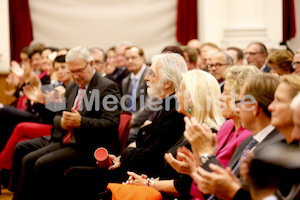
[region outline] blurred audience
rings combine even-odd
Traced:
[[[208,42],[201,45],[200,51],[200,55],[201,59],[199,58],[198,58],[197,62],[198,69],[202,69],[203,70],[208,71],[207,67],[208,63],[208,58],[209,54],[215,54],[221,51],[219,47],[216,44]]]
[[[105,72],[105,63],[106,55],[103,49],[95,47],[89,49],[92,56],[94,60],[94,65],[96,70],[100,75],[104,76],[106,75]]]
[[[246,49],[245,56],[248,64],[257,66],[258,68],[259,69],[264,72],[269,72],[270,70],[270,69],[266,64],[266,59],[268,55],[268,52],[266,47],[263,43],[257,42],[253,42],[249,44]]]
[[[232,57],[233,61],[233,64],[236,65],[241,65],[243,64],[244,56],[243,52],[240,48],[236,47],[228,47],[225,52],[227,54]]]
[[[292,66],[296,74],[300,75],[300,49],[298,49],[294,55],[293,62],[292,61]]]
[[[129,71],[128,71],[126,67],[125,50],[127,46],[131,46],[132,45],[130,42],[124,41],[116,45],[115,49],[116,57],[117,67],[111,74],[107,74],[107,76],[106,77],[112,80],[117,84],[122,96],[122,80],[131,72]]]
[[[191,47],[187,46],[181,46],[180,48],[182,49],[184,56],[184,57],[186,61],[188,66],[188,70],[191,70],[196,68],[197,59],[199,55],[198,51],[195,49]]]
[[[130,111],[134,113],[145,107],[148,101],[147,87],[145,77],[148,72],[148,67],[145,62],[145,57],[143,49],[137,46],[130,46],[125,48],[125,52],[126,66],[128,71],[130,71],[130,74],[122,80],[122,96],[126,95],[130,98],[126,98],[125,102],[125,106],[128,110],[125,111]]]
[[[105,65],[105,74],[107,75],[113,73],[114,71],[117,67],[116,56],[115,47],[112,47],[108,49],[106,54],[107,56],[106,62]]]
[[[223,52],[219,52],[215,53],[209,52],[206,63],[207,63],[207,67],[209,72],[210,73],[216,78],[219,83],[221,91],[222,92],[223,92],[225,81],[224,72],[227,68],[233,64],[233,59],[228,55]]]
[[[281,76],[281,75],[293,73],[294,71],[292,64],[294,55],[293,54],[291,51],[284,49],[279,49],[281,50],[276,50],[268,55],[267,60],[266,58],[266,63],[270,68],[270,73],[274,73]]]
[[[196,39],[192,39],[187,42],[187,46],[193,48],[197,50],[200,55],[201,44],[200,40]]]

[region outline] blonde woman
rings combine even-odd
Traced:
[[[293,115],[293,111],[290,107],[290,104],[292,100],[300,91],[300,76],[295,74],[290,74],[292,75],[284,75],[282,78],[281,82],[277,88],[274,95],[274,101],[270,104],[268,108],[271,113],[271,124],[276,127],[276,129],[282,133],[287,143],[289,144],[293,142],[292,133],[294,126],[294,124],[292,119]]]
[[[256,66],[246,65],[236,65],[226,69],[224,73],[225,79],[226,80],[223,93],[220,98],[221,104],[222,115],[229,120],[223,123],[216,136],[216,138],[213,137],[208,127],[202,126],[187,118],[185,118],[186,124],[186,129],[185,136],[192,146],[193,153],[195,154],[195,159],[197,159],[205,152],[207,156],[201,159],[209,159],[209,156],[215,155],[222,166],[226,167],[235,150],[242,141],[252,134],[250,131],[243,128],[241,122],[240,118],[234,103],[238,98],[242,86],[247,78],[252,75],[261,73]],[[193,170],[195,166],[193,165],[186,166],[174,158],[169,157],[168,160],[176,170],[189,175]],[[197,188],[195,184],[192,184],[191,193],[196,199],[200,199],[202,195]],[[182,170],[182,165],[190,169],[183,172]],[[204,131],[209,138],[204,137],[202,133]],[[217,140],[217,144],[212,141]]]

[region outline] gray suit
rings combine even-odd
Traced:
[[[146,75],[148,72],[148,65],[143,72],[141,77],[139,81],[137,90],[135,102],[136,102],[136,109],[134,110],[135,112],[139,110],[141,107],[141,105],[146,105],[148,98],[147,91],[147,87],[146,82],[144,79]],[[130,73],[129,75],[122,80],[122,95],[129,95],[131,94],[132,86],[132,81]],[[129,98],[127,98],[125,102],[126,107],[130,106],[129,105]],[[144,98],[140,98],[143,94]]]
[[[267,135],[261,142],[257,144],[255,150],[254,148],[253,152],[259,151],[258,150],[265,147],[270,144],[278,142],[284,140],[284,138],[282,134],[276,129],[275,129]],[[252,135],[248,137],[238,146],[230,160],[227,166],[232,168],[233,169],[236,165],[241,157],[244,150],[251,140],[252,140],[253,136],[254,135]],[[218,164],[220,167],[221,165],[219,162],[216,158],[217,157],[214,157],[212,158],[202,166],[205,170],[210,171],[209,164],[210,163]],[[242,198],[235,196],[234,199],[243,199],[245,200],[249,198],[249,193],[243,191],[245,191],[246,190],[242,190],[242,194],[238,193],[238,195],[247,195],[242,197]],[[233,173],[238,177],[240,177],[239,170],[237,170]],[[216,196],[215,199],[217,199]]]
[[[280,132],[276,129],[274,129],[271,133],[267,135],[267,136],[264,140],[257,144],[256,149],[255,147],[254,152],[264,147],[269,144],[277,142],[282,141],[284,138]],[[230,160],[228,164],[228,167],[234,168],[234,167],[238,162],[242,155],[243,151],[250,141],[251,141],[253,137],[252,135],[248,137],[238,146]],[[209,164],[210,163],[218,164],[220,167],[221,165],[217,159],[218,158],[214,157],[210,159],[202,166],[205,170],[210,171]],[[236,173],[237,176],[239,176],[239,170],[237,170]]]
[[[258,151],[260,149],[270,144],[281,141],[284,139],[283,135],[276,129],[274,129],[271,133],[267,135],[267,136],[264,140],[257,144],[256,148],[252,151],[254,152]],[[233,168],[238,162],[242,155],[243,151],[250,141],[252,140],[253,136],[249,136],[238,146],[235,152],[231,158],[228,164],[229,167]],[[235,174],[239,177],[239,170],[237,170]]]

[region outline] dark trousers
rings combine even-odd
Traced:
[[[28,154],[38,149],[46,146],[50,144],[50,136],[44,136],[46,137],[41,137],[33,139],[20,142],[15,146],[13,157],[13,163],[11,176],[10,185],[9,183],[10,188],[9,189],[14,192],[16,191],[19,180],[21,175],[22,167],[22,159]]]
[[[84,199],[95,200],[99,200],[98,193],[106,191],[106,187],[109,182],[121,183],[127,180],[128,176],[125,169],[121,168],[118,168],[114,170],[100,169],[97,167],[81,167],[73,167],[68,170],[65,176],[66,184],[69,188],[68,191],[72,191],[65,195],[65,200],[80,200]]]
[[[63,199],[65,198],[61,195],[66,187],[64,180],[64,174],[66,170],[72,166],[81,165],[91,165],[92,160],[92,156],[83,151],[76,145],[65,145],[59,142],[51,142],[43,137],[38,138],[22,142],[17,145],[14,152],[12,178],[12,186],[15,187],[14,200],[25,200],[30,199],[34,200],[43,199]],[[93,161],[95,167],[95,161]]]

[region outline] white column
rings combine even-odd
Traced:
[[[10,37],[9,32],[10,34],[9,27],[9,0],[1,0],[0,3],[0,37],[0,73],[8,73],[10,69]]]
[[[224,47],[232,46],[236,46],[245,47],[249,43],[253,41],[270,42],[267,33],[267,27],[265,23],[264,17],[265,5],[265,1],[261,0],[228,0],[227,9],[228,13],[228,17],[226,25],[224,28],[222,43]]]
[[[282,38],[282,4],[281,0],[198,0],[198,31],[201,42],[214,42],[222,48],[224,49],[230,46],[236,46],[244,49],[250,42],[257,41],[264,43],[269,48],[278,48]]]
[[[199,0],[197,1],[198,5],[198,37],[202,43],[208,42],[212,42],[218,44],[216,45],[221,45],[221,38],[222,38],[224,14],[225,10],[223,10],[227,0]]]

